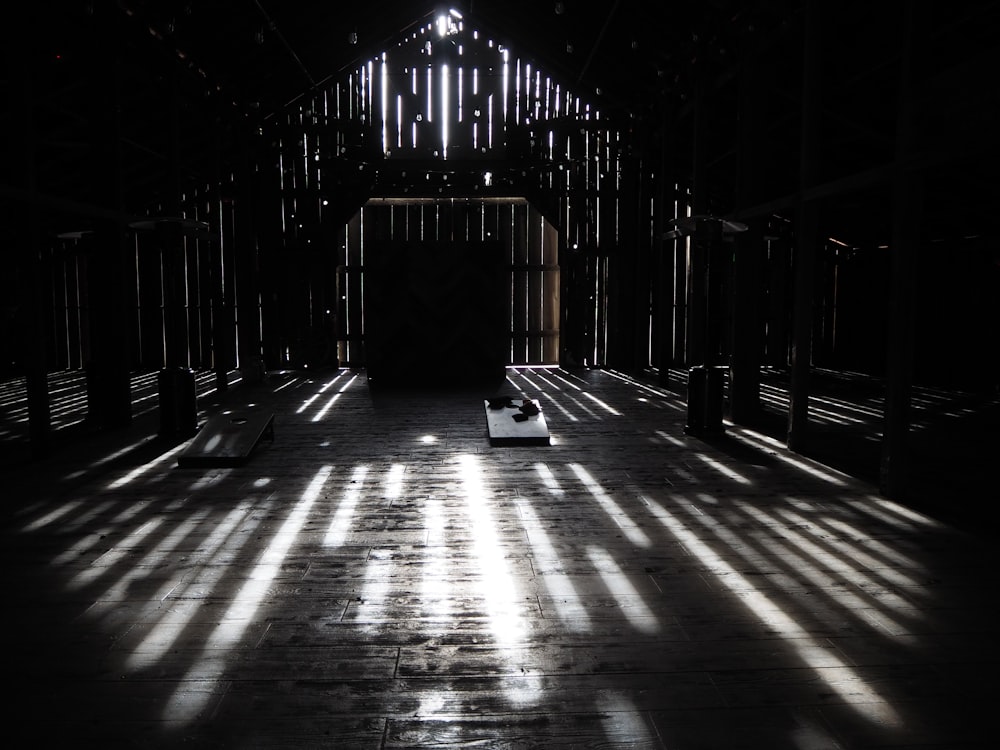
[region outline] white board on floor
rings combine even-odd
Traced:
[[[501,401],[493,400],[495,405],[491,405],[491,399],[484,402],[491,445],[550,445],[549,433],[544,416],[537,401],[525,399],[509,399],[506,403],[494,408]],[[526,414],[521,408],[526,402],[534,405],[537,414]]]

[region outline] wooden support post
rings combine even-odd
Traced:
[[[758,222],[752,222],[746,231],[737,236],[733,261],[732,332],[732,351],[730,377],[730,417],[737,424],[754,424],[761,414],[760,389],[760,370],[763,354],[763,330],[761,312],[763,297],[760,293],[763,255],[763,232]],[[747,50],[740,66],[739,92],[738,169],[738,204],[741,208],[753,205],[759,198],[759,186],[764,171],[763,156],[759,147],[764,130],[761,64],[752,50]]]
[[[649,186],[646,181],[642,160],[630,157],[622,160],[627,175],[631,175],[626,188],[618,198],[624,206],[634,211],[635,221],[625,221],[619,247],[632,248],[633,282],[631,290],[626,290],[631,302],[631,315],[629,321],[631,347],[629,364],[632,371],[638,374],[649,366],[649,344],[652,282],[651,275],[651,239],[648,229],[650,222],[648,207]],[[639,227],[648,228],[638,232]]]
[[[131,385],[131,350],[126,311],[127,285],[133,282],[126,271],[126,234],[121,220],[109,218],[100,221],[96,232],[83,239],[89,256],[88,279],[92,312],[90,323],[91,357],[87,364],[88,390],[94,410],[88,417],[105,429],[127,426],[132,420]],[[92,74],[99,105],[94,107],[90,137],[93,144],[94,160],[91,165],[97,200],[112,212],[120,212],[124,206],[121,128],[121,77],[117,46],[95,40],[94,68]],[[108,30],[109,38],[113,38],[121,13],[106,13],[101,20]]]
[[[255,221],[256,205],[255,175],[252,140],[255,136],[256,130],[245,125],[240,131],[238,174],[235,183],[241,188],[235,204],[235,259],[237,335],[237,359],[243,383],[257,383],[264,379],[265,365],[262,346],[257,230]]]
[[[709,273],[709,253],[713,240],[697,230],[687,239],[690,244],[687,298],[686,364],[688,371],[687,404],[687,425],[690,432],[698,432],[704,422],[704,400],[699,394],[704,391],[699,387],[702,371],[694,369],[705,366],[708,349],[707,334],[707,313]],[[706,112],[706,84],[702,79],[697,86],[693,124],[692,163],[692,206],[694,215],[708,215],[709,209],[705,164],[706,158],[705,130]]]
[[[821,77],[822,29],[819,0],[807,0],[804,9],[801,135],[800,144],[800,196],[796,225],[796,242],[794,258],[794,275],[791,378],[788,421],[787,444],[790,449],[800,452],[804,447],[807,436],[809,387],[815,270],[819,239],[819,207],[816,201],[805,199],[804,193],[817,179],[820,161]]]
[[[15,137],[14,157],[20,161],[12,171],[24,186],[27,202],[13,226],[16,266],[20,267],[21,282],[20,321],[21,341],[19,356],[26,382],[30,452],[33,457],[44,457],[50,449],[51,417],[47,377],[45,321],[41,292],[42,280],[40,206],[37,194],[35,163],[34,106],[32,71],[28,63],[32,56],[25,46],[31,34],[21,32],[21,23],[4,24],[9,29],[5,36],[9,68],[12,72],[17,101],[12,110],[20,115],[17,121],[20,127]]]
[[[211,359],[215,375],[216,386],[219,391],[226,391],[229,386],[228,372],[233,367],[236,348],[231,283],[231,274],[225,272],[227,264],[223,257],[233,239],[230,230],[230,223],[224,219],[220,223],[216,240],[208,244],[210,288],[207,295],[208,305],[212,312],[208,327],[210,342]],[[230,209],[222,194],[224,177],[222,166],[222,155],[226,148],[225,137],[221,123],[222,117],[217,113],[215,127],[215,149],[214,180],[217,188],[216,209],[225,216]]]
[[[760,227],[752,226],[736,239],[732,309],[733,344],[730,377],[730,416],[734,423],[753,425],[761,416],[761,378],[760,373],[763,351],[763,328],[761,324],[761,259],[763,242]]]
[[[667,97],[662,97],[660,117],[661,130],[664,134],[660,142],[659,163],[656,170],[658,178],[652,186],[654,191],[653,246],[657,253],[656,306],[656,338],[659,384],[666,387],[670,385],[670,371],[675,357],[673,276],[674,272],[674,246],[676,241],[663,239],[669,220],[673,218],[673,171],[669,166],[674,147],[672,122],[668,121]]]
[[[896,148],[896,168],[892,184],[892,231],[887,373],[883,439],[880,466],[880,492],[888,497],[902,498],[907,490],[910,458],[909,451],[910,415],[914,353],[914,289],[920,236],[921,192],[920,177],[905,169],[904,165],[911,154],[914,140],[912,67],[917,6],[907,4],[901,49]]]
[[[687,299],[686,363],[688,367],[706,364],[706,317],[709,241],[697,231],[689,238],[690,248]],[[706,157],[705,130],[704,125],[707,118],[705,84],[698,84],[693,121],[693,139],[692,210],[694,215],[706,215],[709,211],[705,165]]]
[[[130,360],[125,309],[125,286],[128,282],[124,270],[124,229],[119,221],[102,222],[98,232],[85,240],[91,261],[88,265],[89,294],[91,301],[90,332],[91,349],[87,369],[87,388],[93,410],[88,416],[96,424],[108,429],[129,425],[132,419]]]

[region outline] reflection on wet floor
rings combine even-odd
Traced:
[[[551,446],[490,446],[479,394],[410,394],[374,399],[357,372],[280,373],[244,395],[274,411],[277,435],[243,466],[191,470],[176,466],[178,445],[64,486],[54,474],[41,483],[17,482],[4,532],[5,571],[15,578],[17,668],[35,674],[17,699],[27,715],[61,705],[52,730],[85,742],[137,742],[147,746],[276,745],[376,747],[484,744],[488,746],[783,747],[905,746],[930,741],[946,747],[980,739],[982,700],[972,674],[997,634],[981,594],[995,579],[986,541],[925,512],[879,496],[870,484],[804,456],[790,454],[767,432],[732,426],[724,440],[702,441],[683,432],[684,404],[670,391],[614,373],[537,369],[511,370],[501,392],[540,400],[554,438]]]

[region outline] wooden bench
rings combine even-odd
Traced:
[[[269,412],[241,411],[225,411],[209,418],[178,458],[178,465],[182,467],[230,467],[244,464],[262,439],[274,440],[274,414]]]

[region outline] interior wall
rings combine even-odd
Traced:
[[[525,199],[448,199],[372,199],[343,227],[333,250],[337,258],[333,283],[336,338],[340,363],[352,366],[368,365],[366,345],[371,319],[370,301],[366,296],[366,273],[382,264],[385,247],[454,246],[470,253],[496,253],[502,278],[494,293],[498,295],[503,327],[501,345],[504,365],[550,365],[559,363],[561,303],[558,231]],[[437,285],[453,283],[449,273],[440,272],[426,275],[426,282]]]

